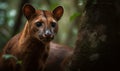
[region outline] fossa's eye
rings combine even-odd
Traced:
[[[55,22],[51,22],[51,25],[53,28],[56,27],[56,23]]]
[[[43,22],[36,22],[36,25],[37,27],[41,27],[43,24]]]

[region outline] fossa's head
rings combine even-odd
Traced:
[[[58,30],[58,21],[61,17],[62,16],[64,11],[62,6],[60,6],[56,7],[53,11],[41,10],[36,10],[33,6],[29,4],[25,4],[23,8],[23,12],[25,17],[26,17],[28,21],[27,25],[28,23],[28,27],[30,34],[30,36],[34,37],[43,42],[47,42],[51,41],[54,37]]]

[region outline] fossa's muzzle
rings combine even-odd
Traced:
[[[54,33],[50,30],[45,30],[45,32],[41,35],[39,35],[40,40],[45,41],[43,42],[48,42],[54,39]]]

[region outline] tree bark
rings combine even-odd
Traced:
[[[69,67],[70,71],[112,71],[118,71],[120,70],[119,66],[120,62],[120,27],[120,0],[88,0],[86,5],[85,10],[83,14],[82,19],[79,30],[78,35],[78,39],[77,39],[74,53],[72,57],[72,60]]]

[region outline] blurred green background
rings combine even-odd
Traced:
[[[22,7],[24,4],[25,3],[30,3],[37,9],[49,10],[53,10],[56,7],[60,5],[64,7],[64,12],[63,16],[59,22],[59,30],[57,35],[53,41],[60,44],[65,45],[72,47],[74,47],[77,35],[78,29],[80,22],[80,17],[84,8],[85,2],[87,0],[0,0],[0,49],[3,48],[7,41],[13,36],[21,30],[22,30],[23,27],[25,23],[26,19],[22,14]]]

